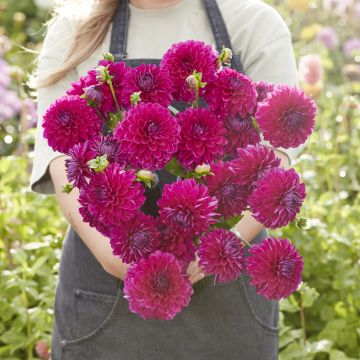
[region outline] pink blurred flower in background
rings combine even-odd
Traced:
[[[321,61],[321,56],[313,54],[307,54],[309,55],[302,56],[299,61],[299,76],[301,81],[307,84],[314,84],[318,82],[322,82],[323,78],[323,67]]]
[[[333,11],[340,15],[344,15],[353,5],[354,4],[354,0],[323,0],[323,7],[324,9],[329,11]]]
[[[360,53],[360,38],[350,38],[344,43],[343,50],[344,54],[347,58],[351,58],[353,57],[355,52],[356,52]]]
[[[317,33],[316,40],[321,43],[328,49],[333,49],[337,47],[339,43],[339,38],[337,32],[331,27],[324,27]]]

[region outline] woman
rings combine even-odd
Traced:
[[[190,305],[171,321],[144,320],[129,311],[127,302],[122,295],[122,285],[128,266],[113,256],[109,241],[83,221],[78,212],[77,191],[68,195],[61,192],[61,187],[67,182],[65,172],[65,156],[51,150],[43,136],[39,121],[31,182],[32,190],[44,194],[55,193],[64,214],[70,225],[63,247],[55,303],[55,319],[53,327],[52,359],[95,359],[99,360],[128,359],[175,359],[198,360],[225,359],[268,360],[277,359],[278,347],[278,303],[256,295],[246,276],[234,281],[219,285],[208,284],[197,260],[190,263],[187,270],[192,283],[197,283],[200,290],[193,297]],[[205,41],[220,49],[224,45],[231,48],[234,54],[232,67],[247,74],[255,81],[263,80],[275,83],[297,84],[296,69],[289,31],[281,18],[272,8],[257,0],[106,0],[91,1],[75,1],[60,8],[48,31],[39,60],[38,79],[38,96],[39,120],[51,102],[63,95],[70,84],[96,65],[102,53],[110,51],[130,66],[157,62],[172,43],[192,39]],[[242,237],[248,241],[259,242],[267,236],[264,228],[247,213],[237,226]],[[276,149],[284,167],[288,166],[300,149]],[[163,171],[160,175],[160,185],[175,180]],[[149,202],[146,212],[155,215],[156,198]]]

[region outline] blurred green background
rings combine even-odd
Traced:
[[[291,29],[302,87],[315,98],[319,109],[316,130],[311,137],[305,150],[296,160],[295,166],[306,184],[308,196],[300,214],[308,219],[307,228],[300,230],[291,225],[273,234],[291,238],[305,259],[304,282],[298,291],[281,303],[280,360],[300,359],[335,360],[360,359],[360,258],[360,4],[359,0],[298,0],[270,1],[269,2],[281,13]],[[25,84],[31,71],[45,31],[43,24],[50,16],[51,0],[0,0],[0,266],[0,359],[49,359],[54,292],[60,251],[66,225],[54,198],[30,193],[28,187],[36,119],[36,105],[31,99],[34,95]]]

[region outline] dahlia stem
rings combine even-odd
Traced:
[[[118,111],[120,115],[121,113],[121,107],[120,107],[118,102],[116,96],[112,82],[111,77],[107,82],[108,84],[112,95],[117,108],[117,112]]]
[[[195,90],[196,97],[193,103],[193,107],[196,108],[198,108],[199,102],[199,86],[197,86],[196,85]]]
[[[307,340],[306,325],[306,324],[304,308],[302,302],[302,296],[300,292],[300,315],[301,325],[303,333],[304,342],[308,341]]]

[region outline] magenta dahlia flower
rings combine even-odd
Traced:
[[[266,174],[267,171],[275,167],[279,167],[281,159],[277,158],[273,150],[266,146],[258,144],[254,145],[249,145],[244,148],[238,148],[238,156],[230,163],[236,176],[238,183],[253,189],[257,181]]]
[[[207,230],[210,225],[216,222],[215,217],[219,214],[215,213],[218,202],[215,197],[209,196],[208,189],[205,185],[196,183],[195,179],[189,179],[185,180],[179,180],[171,184],[165,184],[163,190],[162,196],[158,201],[160,218],[169,226],[184,232],[184,234],[194,235],[198,235]]]
[[[126,171],[118,164],[111,164],[102,172],[96,173],[92,176],[86,189],[87,194],[84,205],[80,199],[80,204],[88,209],[89,213],[105,225],[116,225],[120,222],[130,221],[138,211],[143,204],[145,199],[143,188],[141,184],[135,180],[136,178],[135,171],[132,170]]]
[[[242,148],[248,145],[254,145],[260,142],[261,139],[258,132],[253,126],[251,118],[245,118],[243,119],[237,116],[230,116],[225,119],[224,123],[226,131],[227,131],[226,138],[228,142],[225,148],[225,153],[230,156],[235,156],[237,152],[235,151],[239,148]]]
[[[296,249],[287,239],[281,239],[269,237],[258,244],[253,244],[249,250],[250,255],[246,260],[246,270],[251,280],[251,284],[255,286],[257,294],[265,296],[267,300],[278,300],[287,297],[297,289],[302,279],[303,261]]]
[[[121,89],[122,87],[122,82],[126,76],[128,72],[128,71],[132,70],[123,62],[114,62],[110,60],[107,60],[103,59],[99,61],[98,65],[107,67],[109,71],[110,76],[112,76],[112,82],[115,89]]]
[[[220,162],[211,166],[211,171],[213,174],[206,177],[206,184],[209,190],[209,194],[216,197],[218,201],[218,206],[217,211],[226,218],[236,216],[246,209],[247,205],[247,199],[249,195],[249,191],[247,186],[239,185],[236,173],[230,168],[231,162]]]
[[[65,96],[56,100],[48,109],[44,115],[42,125],[44,129],[44,136],[48,141],[49,145],[56,151],[67,153],[75,144],[82,143],[92,138],[100,133],[102,124],[100,119],[92,108],[86,105],[86,100],[80,98],[76,96]]]
[[[178,114],[178,121],[181,130],[180,135],[180,140],[178,150],[176,157],[184,168],[192,170],[198,165],[205,163],[210,164],[223,156],[224,146],[227,142],[225,138],[225,130],[222,123],[210,110],[202,108],[189,108],[186,110]]]
[[[213,110],[217,115],[222,116],[236,115],[244,118],[247,117],[255,112],[257,103],[257,93],[255,89],[255,85],[251,80],[251,79],[235,70],[229,68],[225,68],[219,72],[215,81],[211,84],[207,90],[205,98],[211,110]]]
[[[263,177],[256,183],[256,187],[249,199],[249,204],[252,210],[254,218],[263,224],[266,228],[275,228],[282,227],[293,221],[299,212],[303,201],[306,195],[305,190],[305,185],[301,183],[298,175],[294,169],[286,170],[282,168],[273,168],[265,173]]]
[[[157,251],[149,255],[148,259],[142,259],[138,262],[133,264],[128,270],[124,283],[124,293],[129,303],[130,311],[138,314],[145,319],[152,319],[171,320],[185,307],[189,304],[193,292],[192,287],[187,275],[181,273],[181,267],[178,261],[172,254]]]
[[[264,81],[260,81],[255,84],[255,86],[257,94],[257,102],[260,102],[264,100],[268,95],[270,93],[274,90],[275,86],[275,84]]]
[[[96,215],[89,211],[91,194],[88,189],[88,184],[84,184],[80,189],[80,195],[78,200],[81,205],[79,209],[79,213],[81,214],[83,221],[87,223],[98,231],[106,237],[110,237],[112,229],[113,229],[113,225],[104,224],[100,221]]]
[[[194,71],[202,74],[202,82],[208,83],[213,81],[216,76],[218,54],[208,45],[201,41],[189,40],[189,41],[177,43],[171,46],[164,55],[160,63],[161,68],[168,70],[171,79],[175,87],[174,98],[177,100],[183,100],[187,102],[195,101],[195,91],[189,88],[186,82],[187,77],[193,74]],[[203,88],[199,91],[200,96],[203,96],[205,89]]]
[[[201,266],[205,273],[215,275],[215,281],[222,282],[226,282],[238,278],[243,268],[244,255],[243,246],[240,239],[237,238],[235,234],[227,230],[221,228],[209,232],[200,239],[200,243],[198,251],[199,261],[199,265]]]
[[[171,114],[169,110],[157,104],[147,103],[141,103],[127,111],[123,121],[119,123],[114,132],[114,137],[120,141],[120,148],[130,165],[136,168],[142,168],[152,170],[163,168],[177,150],[180,130],[176,120]]]
[[[68,181],[74,184],[74,186],[79,188],[86,183],[87,183],[86,178],[89,178],[91,175],[91,171],[87,163],[90,160],[96,157],[96,153],[89,148],[89,141],[85,141],[84,143],[76,144],[69,150],[69,154],[70,158],[65,160],[66,172]]]
[[[146,215],[139,211],[133,217],[129,222],[121,223],[112,230],[110,238],[110,243],[113,250],[113,254],[121,258],[123,262],[130,264],[130,263],[138,261],[142,258],[148,257],[150,253],[154,252],[159,247],[159,233],[157,229],[154,217]]]
[[[308,137],[312,132],[315,126],[316,106],[311,98],[307,96],[302,90],[285,85],[275,87],[275,89],[264,101],[258,104],[258,108],[255,116],[258,124],[263,134],[265,140],[269,141],[272,146],[285,148],[296,147],[305,142]]]
[[[140,92],[140,96],[141,102],[146,102],[157,103],[165,107],[171,104],[172,98],[173,87],[167,70],[153,64],[141,64],[141,65],[130,70],[126,75],[122,83],[123,90],[122,91],[122,102],[128,108],[131,104],[131,95],[136,92]]]
[[[107,155],[107,160],[111,163],[115,162],[122,165],[124,162],[124,158],[121,153],[120,148],[120,143],[115,138],[110,135],[105,136],[100,136],[96,138],[91,141],[90,146],[91,150],[95,152],[96,156],[100,156]]]
[[[174,228],[170,227],[165,223],[163,222],[161,218],[157,218],[157,227],[160,232],[160,241],[159,250],[173,254],[178,260],[184,263],[188,263],[190,261],[195,260],[195,252],[196,250],[194,242],[194,236],[189,235],[182,231],[178,231],[178,227]]]

